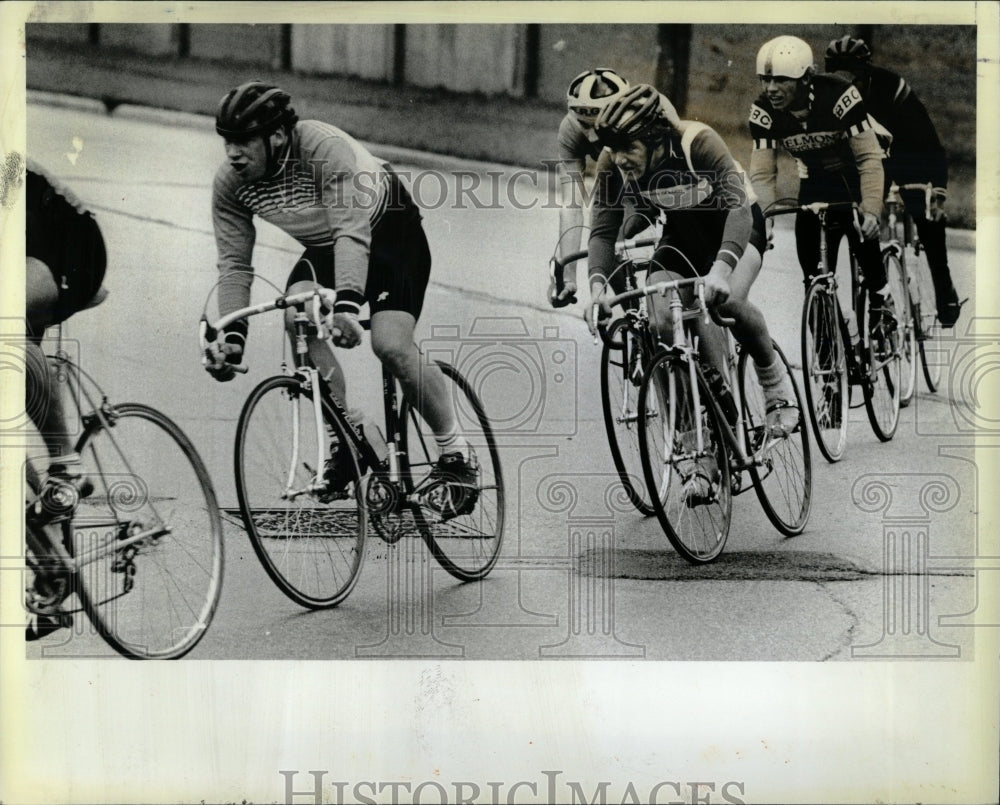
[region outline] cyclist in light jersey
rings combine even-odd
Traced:
[[[705,278],[705,302],[734,319],[733,334],[749,352],[766,397],[768,426],[774,431],[787,434],[798,424],[799,414],[790,378],[774,349],[763,314],[746,297],[760,269],[766,241],[761,210],[748,196],[745,176],[721,137],[705,123],[679,120],[672,105],[665,106],[655,88],[640,83],[603,109],[596,123],[596,132],[609,151],[600,159],[590,242],[589,272],[592,301],[599,303],[607,292],[607,279],[615,267],[614,243],[628,204],[654,217],[665,212],[663,235],[651,260],[661,269],[650,269],[647,285],[670,278],[668,273],[691,277],[691,270]],[[716,327],[701,333],[702,354],[719,371],[724,366],[725,348]],[[654,296],[649,298],[651,319],[661,338],[670,339],[668,309]]]
[[[868,287],[874,323],[883,311],[886,277],[878,241],[883,195],[882,152],[859,91],[839,76],[816,73],[809,44],[794,36],[780,36],[764,44],[757,55],[757,71],[763,90],[751,107],[749,126],[753,144],[749,168],[751,183],[764,211],[776,201],[777,151],[781,145],[797,160],[800,181],[798,200],[802,205],[814,202],[858,202],[862,217],[859,237],[850,212],[831,211],[827,217],[833,235],[828,241],[831,261],[835,266],[841,233],[846,234],[854,247]],[[816,215],[801,211],[796,215],[795,230],[798,257],[806,284],[820,269],[820,223]]]
[[[825,71],[845,76],[860,91],[868,114],[891,138],[884,163],[886,192],[892,179],[901,186],[910,183],[929,183],[933,185],[930,209],[925,209],[926,201],[923,191],[901,190],[900,195],[917,228],[920,240],[925,249],[934,285],[939,320],[945,328],[953,327],[959,316],[961,305],[952,281],[947,257],[944,204],[947,198],[948,167],[946,154],[928,112],[908,83],[896,73],[873,65],[871,50],[863,39],[846,36],[830,42],[825,55]]]
[[[580,248],[584,230],[584,200],[586,196],[584,177],[589,162],[596,162],[603,148],[594,131],[594,123],[602,109],[629,88],[628,82],[615,71],[607,68],[598,68],[580,73],[570,84],[567,91],[567,112],[560,124],[557,137],[559,160],[556,167],[557,195],[559,206],[559,238],[555,257],[560,260]],[[549,302],[555,309],[574,303],[577,289],[574,267],[570,267],[571,277],[556,276],[554,268],[550,263]]]
[[[215,129],[225,140],[226,160],[215,174],[212,208],[218,255],[220,315],[226,314],[249,304],[256,216],[290,233],[305,249],[288,276],[287,291],[294,294],[320,285],[338,291],[332,321],[335,345],[353,349],[363,337],[358,312],[366,301],[371,311],[371,345],[376,356],[400,382],[404,392],[432,428],[441,453],[436,472],[460,483],[474,484],[478,474],[474,456],[458,428],[444,376],[435,366],[422,362],[413,338],[430,273],[431,257],[418,210],[403,183],[388,164],[377,159],[345,132],[324,122],[297,119],[288,94],[272,84],[252,80],[228,92],[219,104]],[[233,365],[241,362],[248,335],[246,321],[232,324],[213,348],[213,362],[206,368],[218,381],[233,378]],[[314,338],[309,343],[309,355],[340,400],[346,404],[346,381],[334,353],[325,343]],[[337,450],[335,474],[346,478],[350,457]],[[286,320],[291,328],[291,311]]]

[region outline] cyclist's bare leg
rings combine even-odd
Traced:
[[[74,454],[74,444],[67,421],[56,369],[50,366],[40,345],[46,328],[57,322],[55,312],[58,301],[58,289],[55,280],[47,266],[35,258],[29,256],[26,260],[25,308],[29,334],[25,345],[26,375],[26,406],[28,414],[45,441],[52,458]]]
[[[748,300],[749,291],[759,272],[762,261],[761,255],[754,246],[748,246],[729,279],[729,283],[731,295],[728,301],[719,307],[719,312],[724,316],[735,320],[732,329],[735,337],[749,353],[758,366],[771,366],[776,356],[766,322],[760,310]]]
[[[438,437],[445,436],[454,430],[456,421],[448,384],[442,372],[433,364],[422,360],[413,339],[413,335],[416,322],[412,315],[404,311],[384,310],[373,314],[371,330],[372,349],[383,364],[400,383],[405,396],[412,401],[417,410]]]
[[[791,432],[798,422],[798,414],[793,387],[784,366],[773,347],[766,321],[760,310],[748,300],[748,293],[760,270],[762,259],[760,252],[750,244],[729,279],[731,296],[727,302],[719,307],[720,313],[735,320],[732,327],[734,335],[753,360],[755,370],[764,391],[768,424],[774,431]]]

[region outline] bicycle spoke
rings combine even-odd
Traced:
[[[84,436],[81,455],[99,489],[81,502],[68,533],[74,555],[81,561],[76,592],[89,616],[108,643],[127,656],[143,658],[176,658],[184,655],[201,639],[214,613],[221,590],[223,554],[221,524],[217,503],[207,474],[192,445],[174,423],[155,410],[138,404],[115,406],[114,426]]]

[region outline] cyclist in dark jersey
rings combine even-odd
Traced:
[[[79,498],[90,493],[93,483],[82,473],[80,456],[75,451],[74,437],[68,425],[56,369],[49,366],[41,347],[46,328],[63,322],[79,311],[100,304],[108,295],[102,284],[106,267],[106,251],[100,229],[93,215],[74,194],[37,163],[28,159],[26,169],[26,260],[25,265],[26,369],[26,411],[46,443],[50,461],[46,477],[40,486],[36,514],[46,522],[56,522],[70,517]],[[38,613],[26,630],[26,639],[35,640],[59,628],[60,619]],[[41,607],[43,598],[56,611],[66,592],[54,588],[50,594],[43,588],[44,580],[36,576],[35,583],[36,603]],[[29,464],[29,478],[37,477]]]
[[[732,332],[750,354],[766,397],[768,426],[778,432],[789,433],[799,420],[794,392],[784,367],[773,347],[763,315],[746,297],[760,269],[766,241],[761,210],[750,198],[745,176],[718,133],[703,123],[680,120],[672,105],[665,105],[655,88],[640,83],[605,108],[595,124],[599,138],[609,149],[599,163],[589,250],[589,269],[592,300],[599,304],[607,292],[607,280],[615,266],[614,244],[628,204],[654,218],[665,212],[664,232],[652,259],[658,270],[650,269],[647,284],[669,279],[669,274],[705,276],[705,301],[736,321]],[[725,347],[715,326],[702,333],[702,355],[719,370],[724,366]],[[670,340],[668,309],[657,297],[649,297],[651,319],[661,338]]]
[[[305,249],[286,280],[290,294],[321,286],[338,291],[332,318],[335,345],[348,349],[359,344],[363,331],[357,317],[365,301],[371,310],[371,342],[374,353],[398,380],[434,432],[440,452],[436,473],[460,484],[474,484],[478,474],[476,458],[458,428],[445,378],[438,369],[422,362],[413,337],[430,274],[431,258],[419,211],[402,182],[389,165],[374,157],[352,137],[334,126],[316,120],[300,120],[290,105],[290,96],[276,86],[252,80],[228,92],[219,104],[215,129],[225,140],[226,160],[215,174],[212,207],[220,276],[219,309],[222,316],[249,304],[256,215],[292,235]],[[233,365],[241,362],[247,335],[246,321],[232,325],[213,348],[213,360],[206,368],[217,380],[228,381],[234,376]],[[335,355],[324,342],[312,338],[309,345],[310,356],[340,400],[346,402],[346,382]],[[349,458],[343,450],[334,457],[334,473],[342,475]]]
[[[868,114],[892,136],[884,166],[887,190],[891,179],[901,186],[910,183],[929,183],[933,185],[930,209],[925,209],[925,195],[922,191],[901,190],[900,195],[917,228],[933,279],[939,319],[944,327],[953,327],[959,315],[961,306],[949,270],[946,243],[946,218],[943,207],[947,197],[948,166],[945,151],[926,109],[908,83],[895,72],[872,65],[872,52],[863,39],[846,36],[830,42],[826,52],[825,70],[843,75],[859,90]]]
[[[797,37],[781,36],[762,45],[757,58],[757,71],[763,90],[751,107],[749,125],[753,146],[750,163],[750,179],[764,211],[776,201],[777,149],[782,145],[797,161],[800,180],[799,203],[857,201],[861,210],[860,237],[851,213],[831,212],[827,217],[832,237],[827,241],[834,265],[841,233],[848,235],[864,274],[870,297],[874,322],[883,311],[886,278],[878,240],[883,193],[882,153],[859,90],[837,75],[817,74],[809,45]],[[795,222],[797,253],[806,282],[820,270],[820,225],[816,215],[800,211]]]

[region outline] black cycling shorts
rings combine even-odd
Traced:
[[[665,230],[652,259],[666,270],[687,277],[691,276],[691,264],[698,276],[705,276],[712,267],[721,245],[727,213],[718,211],[690,210],[682,214],[675,212],[668,215]],[[751,205],[752,226],[748,244],[754,246],[762,255],[765,251],[766,237],[764,218],[759,205],[755,203]]]
[[[53,323],[62,322],[89,305],[103,283],[107,259],[104,240],[97,222],[89,212],[80,211],[55,191],[42,175],[27,171],[26,255],[37,259],[47,265],[58,287],[58,299],[52,318]]]
[[[390,172],[390,199],[385,211],[372,230],[367,282],[365,296],[372,314],[384,310],[398,310],[408,312],[417,320],[421,312],[431,269],[431,254],[421,223],[420,213],[398,176]],[[311,247],[306,249],[293,268],[286,282],[286,288],[299,281],[314,281],[325,287],[336,288],[333,247]]]

